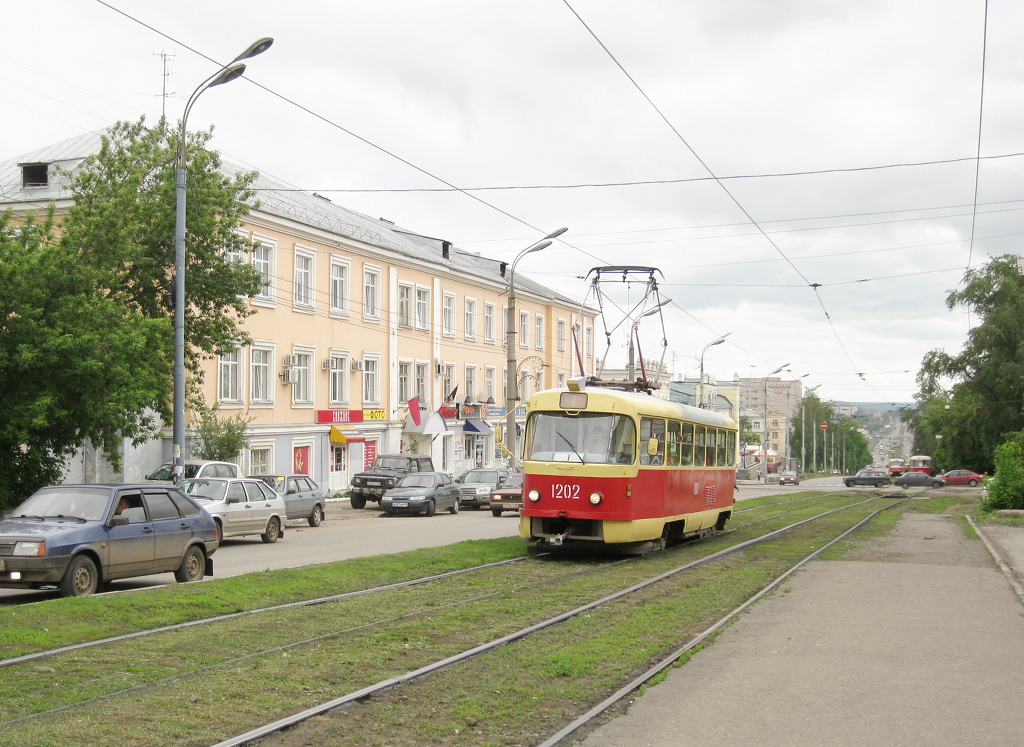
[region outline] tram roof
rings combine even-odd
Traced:
[[[579,391],[589,394],[591,408],[603,409],[615,402],[622,403],[624,409],[646,415],[679,418],[687,421],[722,427],[736,428],[735,422],[731,417],[715,411],[696,407],[682,403],[674,402],[642,393],[598,387],[585,387]],[[544,410],[550,407],[545,400],[552,399],[556,408],[559,394],[570,390],[566,387],[546,390],[533,394],[531,399],[538,398]]]

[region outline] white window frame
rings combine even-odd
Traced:
[[[430,289],[423,287],[417,287],[415,292],[416,316],[416,329],[423,331],[428,331],[430,324]]]
[[[413,374],[413,361],[404,359],[398,361],[398,400],[399,404],[405,404],[412,398]]]
[[[442,366],[442,391],[441,395],[443,401],[453,390],[457,383],[455,377],[455,364],[446,362]]]
[[[589,358],[593,357],[594,351],[594,342],[593,327],[585,325],[584,328],[584,353],[585,357]]]
[[[329,296],[330,311],[332,315],[348,315],[350,310],[350,302],[351,292],[350,285],[351,267],[349,261],[332,254],[330,265],[330,279]]]
[[[544,326],[545,318],[543,315],[537,314],[535,318],[535,346],[537,350],[544,350],[544,339],[545,341]]]
[[[275,240],[254,234],[252,238],[253,247],[252,254],[252,265],[262,278],[262,282],[260,288],[252,298],[252,302],[257,305],[273,305],[276,300],[276,286],[275,282],[276,272],[275,266],[277,254],[277,245]]]
[[[565,319],[557,319],[557,351],[565,351],[567,343],[567,327]]]
[[[315,284],[316,262],[315,251],[307,248],[296,245],[294,254],[293,299],[293,306],[305,311],[315,309]]]
[[[293,355],[297,356],[297,362],[293,369],[298,373],[299,379],[298,383],[288,385],[292,388],[291,394],[293,406],[312,406],[315,399],[315,380],[313,376],[313,366],[315,359],[315,349],[311,347],[293,347]]]
[[[379,267],[364,265],[363,272],[363,318],[377,321],[381,318],[382,296],[382,287],[381,283],[382,273]]]
[[[442,335],[446,337],[455,337],[455,304],[456,298],[454,293],[445,292],[443,295],[442,310]]]
[[[364,353],[363,357],[364,369],[362,376],[362,396],[364,405],[379,405],[381,401],[380,397],[381,385],[381,356],[378,354],[368,354]]]
[[[417,361],[415,365],[415,377],[414,390],[415,396],[419,397],[422,401],[428,401],[430,393],[430,371],[431,363],[423,361]]]
[[[520,311],[519,326],[519,348],[529,348],[529,311]]]
[[[275,399],[275,372],[276,350],[272,344],[255,342],[250,348],[249,357],[249,400],[251,406],[273,406]]]
[[[495,322],[494,318],[495,312],[495,305],[491,303],[485,303],[484,308],[484,339],[488,342],[494,342],[495,338]]]
[[[349,382],[350,376],[349,365],[350,357],[348,351],[332,350],[330,356],[332,363],[329,374],[329,400],[332,405],[344,404],[349,402]]]
[[[398,326],[402,328],[412,328],[414,316],[414,299],[413,286],[409,284],[404,284],[400,283],[398,286]]]
[[[243,378],[241,368],[244,359],[241,348],[236,348],[233,352],[221,354],[218,358],[218,402],[223,404],[236,405],[242,404],[242,386]]]
[[[492,399],[496,396],[495,386],[496,368],[492,366],[485,367],[484,397],[485,401],[488,399]]]
[[[465,319],[464,334],[466,340],[476,340],[476,300],[468,297],[464,299],[464,321]]]
[[[465,396],[472,402],[479,402],[479,396],[477,374],[477,366],[474,364],[465,365],[464,373],[465,379]]]
[[[248,448],[247,461],[248,467],[245,474],[273,474],[275,470],[274,457],[274,442],[268,441],[266,442],[251,442]],[[253,457],[254,452],[267,452],[266,472],[259,471]]]

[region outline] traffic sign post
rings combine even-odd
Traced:
[[[827,422],[822,422],[820,425],[820,427],[823,431],[828,429],[828,426]]]

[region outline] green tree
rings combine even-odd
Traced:
[[[740,436],[740,442],[749,445],[760,444],[762,435],[753,430],[752,421],[748,416],[740,416],[739,426]]]
[[[915,437],[915,452],[932,454],[937,469],[968,468],[981,472],[992,472],[996,448],[1024,428],[1024,289],[1017,272],[1015,256],[1007,255],[993,259],[982,267],[967,271],[961,288],[949,293],[947,307],[967,309],[975,323],[961,351],[955,355],[939,349],[931,351],[924,358],[917,376],[919,391],[915,396],[918,406],[915,411],[904,413],[904,418],[912,427]]]
[[[1002,509],[1024,509],[1024,451],[1018,441],[1011,440],[996,448],[994,457],[995,465],[995,478],[989,485],[987,495],[982,508],[991,511]]]
[[[56,238],[53,207],[41,221],[30,218],[16,227],[9,211],[0,216],[0,400],[5,404],[0,426],[0,504],[10,508],[43,484],[59,481],[67,459],[86,439],[113,452],[123,437],[139,442],[153,436],[157,425],[152,413],[162,405],[172,367],[163,342],[172,332],[168,319],[149,319],[107,293],[101,272]]]
[[[59,480],[67,459],[88,440],[106,451],[113,464],[119,464],[117,448],[125,437],[137,443],[157,435],[158,415],[169,421],[172,394],[173,312],[170,303],[174,271],[176,132],[161,122],[151,130],[141,121],[115,124],[105,133],[100,150],[70,173],[73,204],[59,222],[52,206],[41,220],[30,218],[15,226],[12,214],[4,214],[0,226],[0,394],[6,411],[0,426],[0,503],[10,506],[40,486]],[[245,299],[259,290],[260,276],[244,259],[250,244],[235,230],[248,209],[254,173],[225,176],[219,156],[206,148],[211,132],[190,134],[188,147],[186,363],[193,378],[200,379],[202,359],[250,342],[241,322],[251,313]]]
[[[247,427],[254,418],[245,416],[240,412],[228,417],[220,415],[218,404],[209,407],[202,398],[197,396],[189,403],[193,414],[193,434],[189,444],[193,456],[199,459],[222,461],[233,461],[248,446]]]

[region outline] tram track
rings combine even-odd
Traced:
[[[588,610],[592,610],[657,583],[671,576],[764,542],[822,517],[853,508],[877,499],[873,497],[864,501],[848,504],[794,523],[748,541],[739,543],[699,558],[609,595],[594,600],[532,625],[521,628],[494,639],[403,673],[381,680],[348,693],[343,702],[354,702],[367,696],[423,676],[521,639],[535,632],[580,616]],[[242,656],[231,658],[208,667],[199,668],[164,679],[147,682],[132,688],[106,694],[92,700],[108,699],[175,680],[207,673],[216,668],[234,668],[244,660],[280,654],[288,649],[313,645],[331,637],[340,637],[355,631],[387,628],[388,624],[417,615],[432,613],[436,614],[451,606],[477,603],[485,599],[524,593],[536,588],[536,583],[513,589],[504,589],[451,604],[437,605],[393,618],[378,617],[361,625],[337,630],[323,635],[309,637],[281,646],[271,647]],[[273,611],[285,608],[320,606],[330,603],[340,597],[350,597],[412,585],[419,585],[456,574],[440,574],[400,584],[394,584],[316,600],[310,600],[288,605],[276,605],[259,611]],[[28,716],[32,718],[58,714],[68,709],[86,705],[88,700]],[[332,701],[329,705],[317,705],[293,724],[338,706]],[[63,649],[37,653],[32,658],[69,652]],[[104,642],[111,643],[128,643],[133,636],[125,636]],[[609,563],[584,571],[591,574],[605,569]],[[749,528],[752,522],[732,528],[729,533]],[[555,584],[559,579],[542,579],[538,584]],[[251,616],[258,610],[249,610],[236,616]],[[284,729],[287,725],[278,724],[270,733]],[[242,744],[246,741],[229,741],[221,744]],[[773,509],[777,504],[766,504],[760,508]],[[479,568],[471,568],[458,571],[462,574]],[[776,515],[756,522],[780,518]],[[175,630],[192,626],[173,626]],[[20,719],[7,721],[12,725]],[[569,578],[578,574],[563,574]],[[77,649],[74,653],[81,655],[82,651]],[[491,567],[504,564],[486,564]],[[100,645],[98,640],[91,645]],[[728,533],[722,532],[717,537]]]

